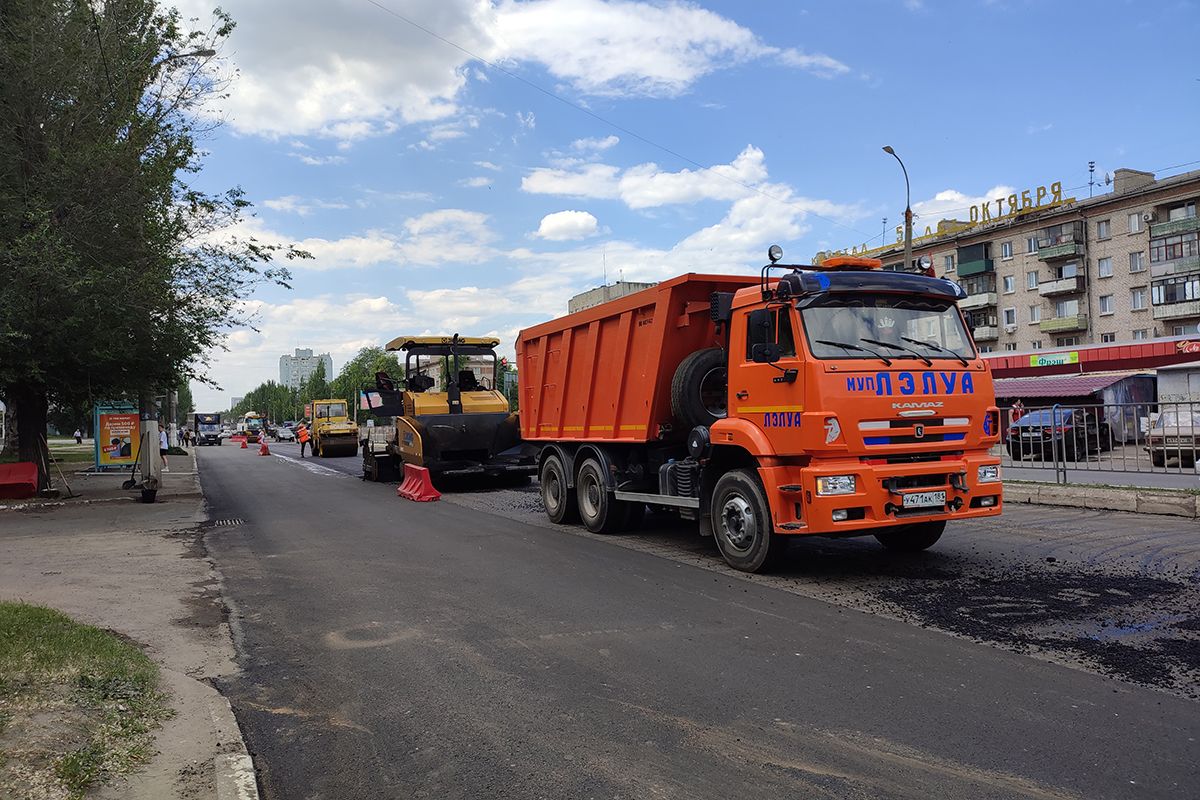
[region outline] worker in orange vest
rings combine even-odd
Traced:
[[[297,438],[300,444],[300,458],[304,458],[305,447],[309,445],[310,437],[310,433],[308,428],[304,421],[301,421],[296,430]],[[311,447],[310,448],[310,454],[312,454]]]

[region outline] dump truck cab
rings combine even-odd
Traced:
[[[760,285],[739,290],[717,316],[728,328],[728,414],[712,424],[708,433],[715,452],[728,445],[754,457],[776,529],[825,533],[884,532],[884,526],[923,524],[926,532],[940,530],[947,518],[1000,512],[999,460],[988,452],[999,440],[999,421],[989,369],[976,349],[957,305],[964,291],[950,281],[915,274],[883,271],[874,259],[841,258],[816,267],[765,267]],[[776,269],[788,270],[776,279],[769,274]]]
[[[921,550],[937,542],[947,521],[1001,513],[999,459],[988,452],[999,440],[999,421],[989,369],[975,347],[956,302],[966,295],[955,283],[926,275],[883,271],[875,260],[836,257],[820,265],[781,265],[776,247],[759,277],[685,274],[638,293],[522,331],[518,340],[523,435],[540,446],[541,491],[548,516],[555,522],[582,521],[591,531],[610,532],[635,526],[645,506],[674,510],[714,537],[728,564],[748,572],[762,569],[779,555],[789,535],[874,536],[890,550]]]
[[[365,392],[370,410],[390,424],[379,425],[380,431],[369,431],[363,444],[364,475],[379,481],[397,476],[403,464],[428,469],[433,477],[487,474],[531,474],[537,470],[531,454],[521,451],[517,420],[499,386],[498,356],[495,352],[501,341],[493,337],[454,336],[400,336],[388,343],[385,349],[404,353],[404,376],[398,381],[385,374],[376,376],[376,385]]]
[[[350,419],[347,402],[343,399],[332,398],[312,401],[312,421],[311,428],[313,454],[322,457],[354,456],[358,448],[358,426]]]

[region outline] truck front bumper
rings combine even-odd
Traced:
[[[984,453],[949,457],[942,460],[899,464],[869,463],[856,459],[844,459],[815,461],[804,467],[789,466],[763,467],[758,470],[770,504],[776,532],[783,534],[865,534],[883,528],[933,520],[949,520],[1000,515],[1002,507],[1002,482],[980,480],[980,467],[995,467],[999,476],[999,459]],[[817,479],[821,477],[854,475],[855,491],[846,494],[822,495],[818,493]]]

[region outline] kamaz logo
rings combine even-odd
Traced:
[[[892,404],[892,409],[911,409],[934,408],[944,407],[944,402],[940,401],[924,401],[922,402],[897,402]]]
[[[897,393],[904,395],[922,394],[933,395],[974,394],[973,375],[968,372],[928,372],[914,373],[905,371],[896,373],[880,372],[873,376],[852,376],[846,378],[846,386],[848,391],[857,393],[870,391],[877,395],[893,395]]]

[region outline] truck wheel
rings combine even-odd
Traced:
[[[551,454],[546,459],[542,466],[539,478],[542,501],[549,519],[556,524],[569,524],[578,521],[579,515],[575,495],[568,486],[565,469],[559,455]]]
[[[157,489],[142,489],[140,495],[140,499],[142,503],[153,503],[156,501]]]
[[[1151,461],[1153,466],[1157,467],[1161,467],[1165,466],[1166,460],[1166,456],[1165,452],[1152,451],[1151,454]]]
[[[897,552],[913,553],[925,550],[934,545],[940,538],[946,526],[946,520],[936,520],[904,526],[900,528],[874,534],[875,538],[887,549]]]
[[[614,533],[623,529],[628,521],[629,514],[624,502],[616,500],[607,488],[603,468],[595,458],[587,458],[580,467],[576,480],[576,494],[579,516],[585,527],[593,533]]]
[[[710,426],[727,415],[727,397],[728,387],[726,355],[722,348],[709,348],[692,353],[684,358],[674,374],[671,386],[672,410],[677,419],[687,431],[697,426]]]
[[[722,555],[730,566],[741,571],[756,572],[773,565],[781,559],[786,545],[780,536],[773,533],[773,524],[765,494],[755,474],[748,469],[737,469],[726,473],[717,481],[712,497],[711,509],[714,537]]]

